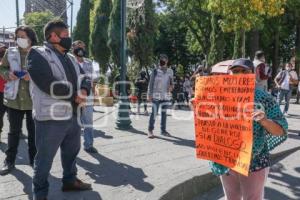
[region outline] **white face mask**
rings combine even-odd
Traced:
[[[17,38],[17,44],[20,48],[25,49],[29,47],[29,44],[28,39],[21,38]]]

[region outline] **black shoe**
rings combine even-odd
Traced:
[[[0,175],[3,176],[9,174],[15,167],[16,166],[12,163],[7,162],[5,161],[3,166],[0,171]]]
[[[172,135],[170,133],[166,131],[162,131],[161,134],[161,135],[169,137]]]
[[[98,153],[97,149],[95,147],[91,147],[83,150],[87,151],[85,152],[92,153]]]
[[[76,179],[76,181],[74,183],[70,184],[63,184],[62,189],[63,192],[75,191],[79,191],[92,190],[91,184],[89,184],[85,183],[78,179]]]

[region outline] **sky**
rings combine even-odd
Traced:
[[[8,27],[16,27],[16,0],[0,0],[0,30],[3,26]],[[73,0],[74,4],[73,11],[73,27],[76,23],[76,19],[77,13],[79,9],[81,0]],[[21,18],[22,20],[25,9],[25,0],[19,0],[19,10],[20,20]],[[70,25],[70,23],[71,10],[69,7],[68,9],[68,19]],[[69,4],[68,2],[67,7]]]

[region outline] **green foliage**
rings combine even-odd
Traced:
[[[121,44],[121,32],[120,34],[121,28],[121,12],[120,14],[121,6],[121,1],[119,0],[114,0],[113,3],[113,8],[110,17],[110,21],[108,31],[109,38],[108,43],[108,45],[111,51],[111,58],[115,65],[117,65],[119,68],[121,64],[121,62],[120,64]]]
[[[108,42],[108,33],[109,19],[112,7],[112,1],[110,0],[101,0],[96,2],[100,3],[99,4],[95,6],[95,16],[94,25],[91,34],[91,41],[90,48],[92,55],[97,62],[99,63],[100,67],[102,73],[106,73],[109,62],[110,56],[110,50],[107,44]]]
[[[152,0],[144,0],[144,18],[139,15],[143,13],[138,13],[138,10],[132,10],[129,14],[129,26],[130,32],[127,34],[128,38],[128,44],[129,48],[133,55],[133,59],[138,62],[138,64],[133,65],[137,67],[137,70],[133,70],[138,72],[145,67],[150,66],[153,62],[153,57],[154,41],[156,36],[157,30],[155,14],[154,5]]]
[[[228,32],[232,31],[236,31],[243,30],[248,31],[259,24],[263,23],[263,18],[264,16],[268,17],[272,17],[280,15],[284,13],[283,7],[287,0],[249,0],[245,1],[237,0],[207,0],[207,10],[218,15],[222,16],[221,25],[224,31]]]
[[[42,44],[44,40],[44,36],[43,29],[45,25],[45,24],[54,19],[55,19],[55,16],[49,11],[45,11],[47,12],[34,12],[25,14],[23,21],[25,24],[31,27],[35,30],[36,33],[38,38],[39,44]]]
[[[81,3],[80,8],[78,12],[77,19],[76,27],[74,28],[73,37],[74,40],[80,40],[84,42],[86,44],[87,48],[86,49],[88,53],[89,47],[88,49],[89,44],[90,30],[89,23],[90,25],[90,12],[91,4],[89,0],[81,0]]]
[[[208,66],[211,66],[217,62],[218,57],[217,36],[217,25],[218,27],[217,17],[214,15],[212,15],[211,22],[212,29],[210,38],[211,42],[210,53],[209,51],[208,62]]]

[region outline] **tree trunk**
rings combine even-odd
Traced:
[[[279,66],[279,47],[280,43],[279,34],[279,29],[278,27],[275,31],[274,36],[274,48],[272,60],[272,66],[273,64],[272,68],[273,72],[272,70],[272,78],[276,78],[275,77],[277,74]]]
[[[209,53],[208,58],[208,66],[210,67],[215,64],[217,63],[218,56],[217,39],[217,28],[218,24],[216,15],[213,14],[211,18],[211,27],[212,29],[210,37],[211,44]]]
[[[235,33],[234,48],[233,59],[236,59],[241,57],[242,55],[241,48],[242,50],[241,46],[242,40],[241,42],[242,36],[242,32],[241,30],[237,30]]]
[[[246,56],[246,35],[245,30],[242,30],[241,33],[241,43],[242,41],[241,49],[242,57],[245,58]]]
[[[259,41],[260,37],[259,32],[258,30],[254,30],[250,32],[250,41],[249,39],[250,43],[250,56],[251,60],[253,60],[255,56],[255,52],[259,50]]]

